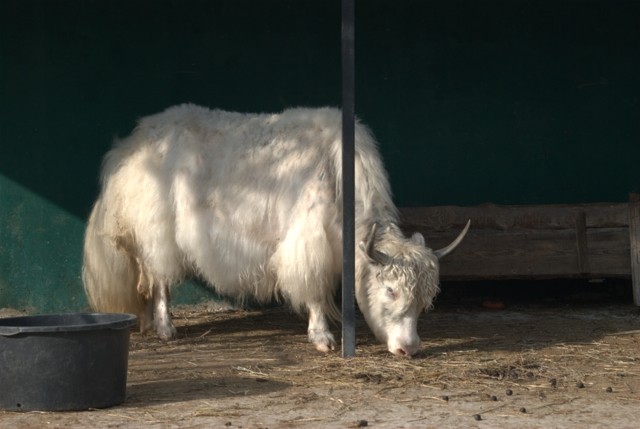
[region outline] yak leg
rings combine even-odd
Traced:
[[[169,340],[175,337],[176,333],[176,330],[171,320],[171,317],[169,309],[169,298],[170,300],[169,286],[162,282],[154,285],[153,301],[154,303],[154,321],[157,333],[160,339],[165,340]]]
[[[144,311],[139,315],[140,333],[145,333],[151,330],[154,326],[154,312],[153,310],[154,304],[152,299],[143,299],[144,305]]]
[[[139,272],[139,278],[137,288],[139,298],[144,304],[144,311],[139,315],[140,321],[140,332],[145,333],[152,330],[154,323],[154,300],[152,296],[153,280],[146,277],[139,259],[137,257]]]
[[[328,352],[331,350],[335,350],[336,346],[336,342],[333,335],[330,331],[326,318],[322,310],[322,306],[318,304],[308,304],[309,317],[308,334],[309,341],[314,344],[319,351],[324,352]]]
[[[309,341],[314,344],[319,351],[326,352],[336,348],[336,342],[329,329],[326,316],[336,312],[333,300],[333,292],[337,285],[335,275],[340,272],[342,258],[336,256],[334,243],[339,242],[330,221],[336,217],[337,213],[332,199],[336,188],[328,181],[317,179],[306,184],[291,214],[292,223],[272,258],[273,265],[276,269],[279,291],[287,298],[296,310],[302,312],[306,309],[309,317],[308,334]]]

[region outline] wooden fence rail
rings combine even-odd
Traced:
[[[458,234],[468,219],[472,221],[471,228],[464,241],[457,250],[441,262],[441,279],[446,280],[535,279],[562,278],[632,278],[635,304],[640,305],[640,204],[633,195],[630,203],[604,204],[508,206],[488,204],[471,207],[448,206],[405,208],[400,209],[403,229],[408,233],[417,231],[423,233],[430,247],[436,248],[444,246]]]

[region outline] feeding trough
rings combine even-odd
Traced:
[[[47,411],[80,410],[109,407],[123,402],[125,398],[130,327],[136,323],[136,316],[127,314],[89,313],[72,313],[4,318],[0,320],[0,409],[16,411]]]

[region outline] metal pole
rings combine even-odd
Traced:
[[[355,80],[354,41],[355,27],[354,0],[342,0],[342,143],[342,179],[343,201],[343,264],[342,287],[342,357],[355,357],[355,176],[354,167],[355,125],[354,113],[355,107],[355,92],[354,88]]]

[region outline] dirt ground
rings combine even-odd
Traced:
[[[413,360],[395,357],[378,344],[360,319],[357,330],[357,358],[342,359],[338,351],[324,356],[306,342],[306,322],[282,307],[263,310],[225,310],[206,305],[173,311],[180,338],[167,343],[134,332],[131,337],[127,397],[124,404],[107,409],[78,412],[0,412],[0,428],[92,427],[97,428],[317,428],[321,427],[342,428],[366,427],[385,428],[638,428],[640,400],[640,310],[628,301],[599,295],[525,299],[497,293],[507,308],[494,311],[481,306],[482,296],[467,298],[465,292],[456,291],[438,301],[435,309],[422,317],[418,328],[424,343],[422,351]]]

